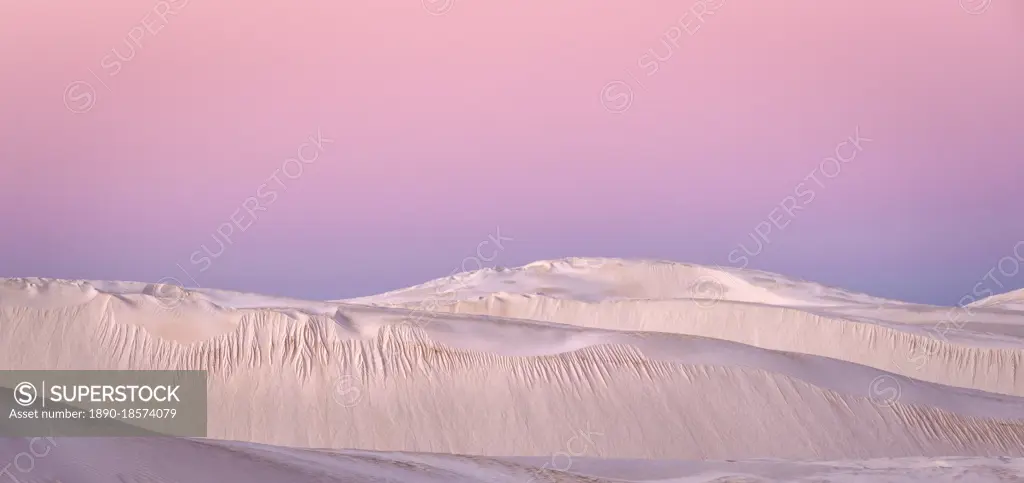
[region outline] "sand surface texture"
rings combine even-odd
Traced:
[[[291,481],[837,481],[1007,481],[1022,477],[1024,438],[1024,296],[1014,292],[958,308],[926,306],[878,298],[768,273],[657,261],[573,258],[462,274],[371,297],[332,301],[311,301],[141,283],[0,278],[0,367],[7,369],[203,369],[209,371],[209,439],[70,439],[54,441],[29,473],[9,468],[20,481],[81,482]],[[27,449],[28,439],[0,439],[0,465]]]

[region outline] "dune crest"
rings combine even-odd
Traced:
[[[967,304],[971,307],[990,308],[994,308],[1018,311],[1024,311],[1024,289],[1020,289],[1013,291],[995,295]]]
[[[344,300],[351,303],[399,304],[430,299],[466,300],[497,293],[536,295],[580,301],[689,299],[704,300],[724,300],[782,305],[815,305],[860,304],[875,305],[893,301],[766,272],[722,267],[712,267],[658,260],[636,260],[574,257],[557,260],[538,261],[519,267],[486,269],[460,273],[414,286],[377,295]]]

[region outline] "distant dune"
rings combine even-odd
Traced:
[[[974,307],[995,308],[1018,311],[1024,311],[1024,289],[991,296],[969,304]]]
[[[873,459],[878,473],[906,467],[944,481],[968,466],[1002,474],[1020,474],[1023,464],[995,457],[1024,457],[1024,313],[1016,310],[1021,291],[996,297],[969,310],[902,303],[768,273],[657,261],[575,258],[460,274],[375,296],[335,301],[309,301],[141,283],[28,279],[0,279],[0,366],[10,369],[204,369],[209,371],[209,440],[149,440],[130,444],[111,440],[95,444],[76,444],[49,477],[75,481],[111,481],[101,472],[127,468],[125,453],[144,459],[163,453],[214,460],[210,467],[245,460],[254,481],[371,481],[372,467],[403,482],[412,460],[421,481],[490,481],[480,476],[558,481],[702,481],[728,475],[850,475],[868,467],[840,461]],[[110,461],[92,480],[75,480],[66,475],[78,463]],[[154,470],[168,481],[197,481],[184,468]],[[658,475],[643,474],[639,460],[674,460]],[[7,439],[0,456],[12,458],[22,443]],[[724,463],[766,458],[776,462]],[[782,460],[834,461],[825,465]]]

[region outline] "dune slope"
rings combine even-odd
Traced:
[[[409,309],[417,312],[486,315],[618,330],[688,334],[735,341],[764,348],[836,358],[921,380],[1024,397],[1024,343],[1024,316],[980,308],[929,307],[888,300],[763,272],[705,267],[669,262],[644,262],[608,259],[568,259],[530,264],[523,267],[462,274],[378,296],[349,301]],[[549,286],[568,287],[554,291]]]
[[[404,468],[409,459],[421,459],[420,476],[455,480],[482,472],[599,481],[655,478],[601,464],[613,460],[878,460],[878,472],[920,464],[892,458],[1024,456],[1024,344],[1014,329],[1024,322],[1011,312],[976,310],[971,319],[939,339],[927,329],[942,310],[885,300],[770,274],[658,262],[572,259],[459,275],[371,298],[321,302],[137,283],[23,279],[0,280],[0,367],[11,369],[203,369],[209,371],[209,435],[212,440],[151,440],[152,451],[189,453],[206,444],[209,454],[280,462],[280,477],[298,481],[324,474],[349,474],[362,479],[365,460],[386,461],[381,468]],[[768,478],[780,471],[810,475],[863,471],[846,463],[814,467],[781,461],[761,474],[759,467],[679,466],[663,478],[700,478],[722,470]],[[593,470],[561,472],[537,462],[557,454],[587,462]],[[1010,469],[1015,462],[959,460],[931,476],[953,478],[962,465]],[[456,472],[451,460],[418,453],[469,455]],[[116,443],[109,441],[87,450],[117,454]],[[91,453],[75,445],[75,459]],[[402,452],[404,456],[387,456],[373,452]]]
[[[69,297],[69,286],[47,288],[32,296],[33,304],[5,305],[0,310],[0,335],[8,346],[0,362],[11,369],[205,369],[210,371],[210,438],[304,447],[453,453],[492,456],[541,456],[563,451],[567,442],[588,433],[587,455],[614,458],[726,459],[759,457],[829,459],[935,455],[1016,455],[1024,451],[1024,399],[924,382],[844,360],[774,351],[729,341],[670,334],[624,332],[466,315],[437,316],[421,327],[410,327],[408,311],[384,307],[338,305],[333,313],[261,308],[229,309],[192,296],[171,309],[149,294],[107,294],[83,283],[81,297]]]
[[[645,482],[676,483],[738,482],[757,483],[886,481],[894,483],[1015,482],[1024,476],[1024,459],[967,457],[953,458],[891,458],[843,461],[797,462],[778,460],[719,461],[614,460],[577,457],[569,459],[517,457],[497,458],[455,455],[379,452],[350,450],[322,451],[220,441],[160,438],[54,439],[43,444],[26,439],[0,438],[0,462],[11,462],[34,447],[39,455],[33,467],[22,473],[13,463],[7,463],[5,477],[18,482],[119,483],[216,483],[240,481],[259,483],[613,483]]]

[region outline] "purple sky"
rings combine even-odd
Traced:
[[[304,2],[302,8],[277,3],[101,0],[87,3],[6,2],[0,9],[0,62],[3,189],[0,193],[0,275],[156,281],[170,276],[194,285],[315,298],[339,298],[380,292],[450,274],[498,228],[509,241],[487,267],[576,255],[656,258],[758,268],[903,300],[953,304],[982,280],[996,293],[1024,286],[1024,218],[1021,213],[1024,172],[1024,3],[1008,0],[793,0],[782,2],[705,1],[589,2],[530,0],[483,2]]]

